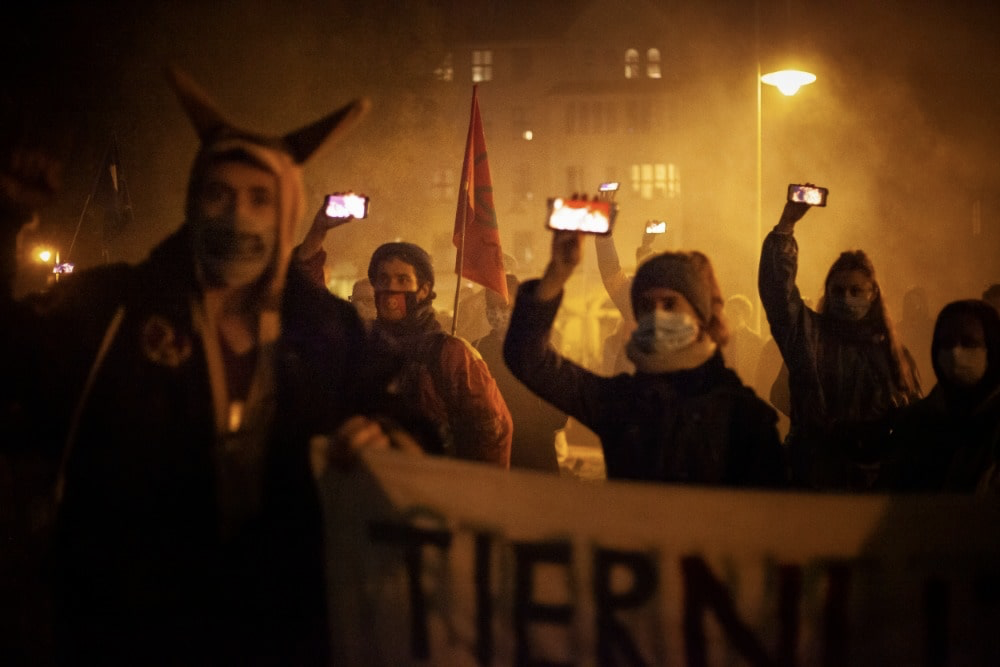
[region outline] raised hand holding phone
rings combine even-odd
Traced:
[[[368,216],[369,199],[367,196],[350,193],[335,193],[326,196],[324,206],[326,216],[332,220],[347,219],[362,219]]]
[[[788,186],[787,199],[790,202],[804,203],[813,206],[825,207],[827,202],[828,192],[828,188],[820,187],[810,184],[791,184]]]
[[[781,233],[791,234],[795,224],[814,206],[825,206],[828,190],[824,188],[819,188],[810,183],[789,185],[787,199],[778,224],[775,229]]]
[[[548,301],[558,296],[567,281],[582,259],[582,244],[583,232],[571,230],[556,230],[553,234],[550,260],[540,281],[536,293],[536,298],[541,301]]]
[[[358,218],[366,218],[368,213],[369,201],[368,196],[348,193],[335,193],[327,195],[315,215],[312,223],[305,237],[296,250],[296,255],[300,261],[305,261],[315,256],[322,248],[326,233],[333,228],[347,223]]]

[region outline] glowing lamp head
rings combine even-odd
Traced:
[[[816,76],[811,73],[795,70],[782,70],[762,75],[761,80],[763,83],[777,87],[781,93],[787,96],[794,95],[803,86],[812,83],[816,80]]]

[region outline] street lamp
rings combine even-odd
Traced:
[[[816,80],[816,76],[810,73],[796,70],[782,70],[760,76],[760,82],[777,87],[781,93],[787,96],[792,96],[799,90],[801,86],[810,84]]]
[[[781,93],[787,96],[793,96],[802,86],[815,82],[816,78],[814,74],[797,70],[781,70],[762,75],[759,61],[758,60],[756,81],[757,87],[756,128],[756,232],[757,239],[756,250],[759,256],[762,244],[762,96],[762,83],[777,87]],[[758,293],[758,306],[756,310],[756,325],[758,333],[762,335],[762,313],[763,307]]]

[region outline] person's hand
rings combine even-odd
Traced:
[[[782,233],[792,233],[794,226],[808,211],[811,207],[808,203],[800,202],[786,201],[781,217],[775,230]]]
[[[321,226],[325,225],[326,230],[348,223],[356,219],[354,215],[330,216],[327,212],[326,204],[324,204],[317,213],[313,224]],[[331,195],[343,197],[347,196],[354,198],[355,192],[338,192]]]
[[[344,422],[333,435],[316,435],[310,439],[310,463],[314,475],[318,480],[331,466],[345,471],[355,462],[362,451],[394,449],[415,454],[424,452],[414,437],[402,428],[386,425],[379,421],[362,415],[357,415]]]
[[[553,234],[550,260],[536,292],[536,297],[542,301],[548,301],[558,296],[566,282],[582,259],[582,244],[583,232],[573,231],[555,230]]]
[[[636,263],[638,264],[654,252],[652,246],[654,240],[659,235],[648,231],[644,231],[640,246],[636,250]]]
[[[296,252],[299,260],[305,261],[314,256],[322,249],[326,234],[329,230],[354,220],[354,216],[338,217],[327,216],[325,202],[315,214],[313,221],[306,235]]]

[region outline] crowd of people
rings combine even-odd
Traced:
[[[799,490],[992,493],[1000,488],[1000,327],[995,288],[940,310],[927,349],[908,349],[894,327],[871,260],[862,250],[843,252],[829,269],[820,302],[811,308],[796,287],[798,250],[793,228],[811,207],[789,202],[760,252],[759,293],[773,337],[771,354],[750,328],[750,299],[725,299],[709,257],[698,251],[655,252],[645,237],[633,277],[623,272],[610,236],[596,239],[601,277],[623,323],[607,343],[607,373],[588,369],[558,353],[552,331],[567,281],[581,262],[585,233],[554,231],[548,264],[540,278],[506,277],[510,302],[487,290],[483,304],[489,332],[472,343],[443,329],[434,306],[435,273],[430,255],[416,244],[396,240],[376,247],[348,302],[325,289],[326,246],[336,253],[336,227],[352,221],[318,211],[304,239],[292,238],[306,207],[301,170],[315,152],[344,133],[366,113],[367,101],[357,100],[304,128],[276,138],[235,126],[185,73],[172,69],[171,81],[201,140],[190,174],[183,224],[138,265],[112,264],[81,272],[43,292],[14,300],[12,251],[17,230],[56,194],[57,160],[14,142],[5,150],[0,196],[5,264],[0,299],[4,472],[40,458],[51,473],[39,487],[12,498],[25,512],[3,517],[26,540],[38,526],[51,526],[44,571],[32,570],[18,585],[44,581],[57,663],[186,663],[195,654],[212,664],[325,664],[327,657],[320,502],[315,480],[362,449],[382,447],[558,475],[557,435],[571,417],[598,434],[609,479]],[[918,371],[920,357],[928,356],[937,383]],[[766,358],[773,362],[763,382],[755,376]]]

